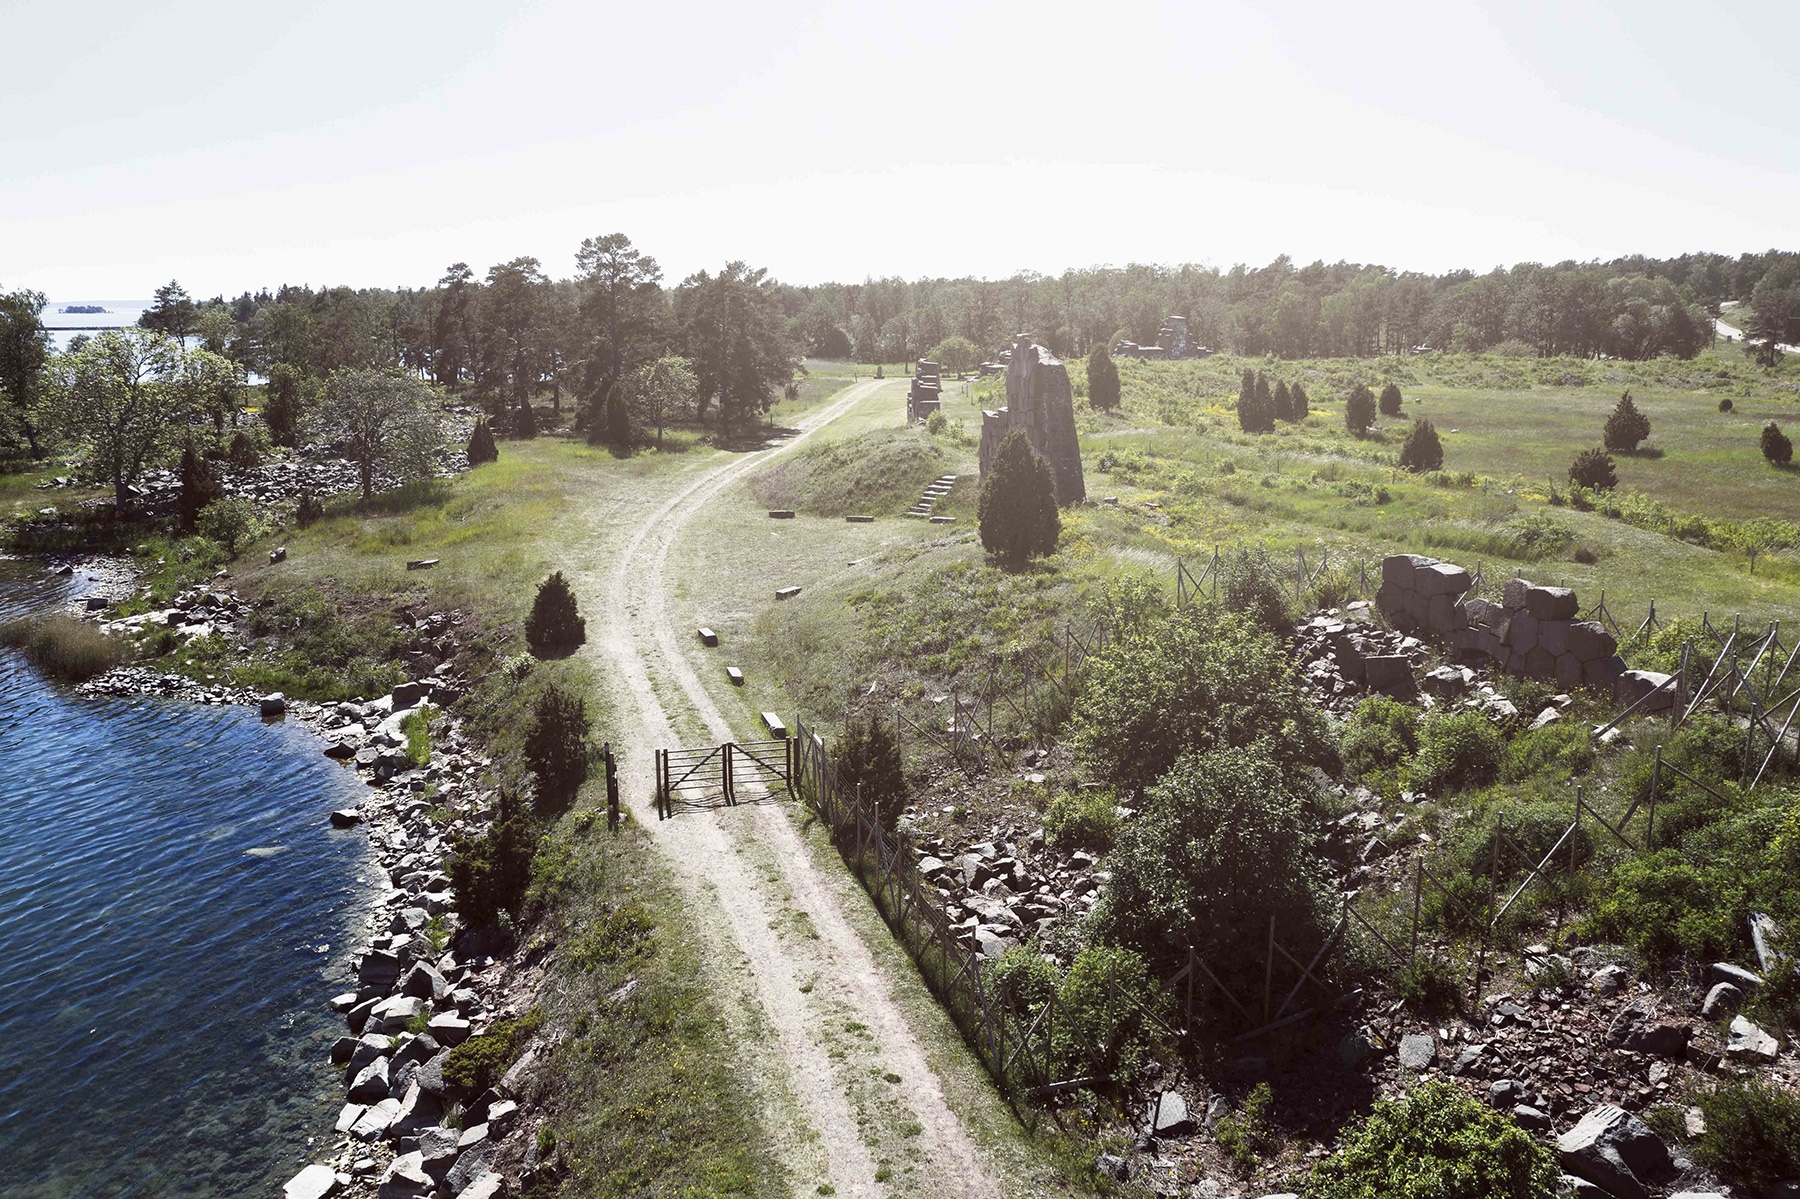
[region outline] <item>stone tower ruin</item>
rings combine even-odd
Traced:
[[[1050,464],[1054,475],[1056,500],[1061,507],[1076,503],[1086,498],[1081,458],[1073,414],[1072,390],[1065,365],[1044,347],[1033,344],[1027,334],[1016,336],[1006,373],[1007,405],[996,411],[984,410],[979,455],[980,474],[985,479],[1001,441],[1014,429],[1023,429],[1034,447]]]

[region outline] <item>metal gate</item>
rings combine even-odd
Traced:
[[[728,743],[708,748],[656,750],[656,802],[659,819],[667,819],[680,811],[735,806],[739,803],[778,798],[779,793],[793,796],[795,742],[784,739],[744,743]]]

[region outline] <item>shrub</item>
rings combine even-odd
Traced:
[[[306,528],[323,518],[325,513],[322,501],[313,493],[306,493],[301,495],[298,501],[295,514],[295,522],[298,528]]]
[[[1394,994],[1416,1012],[1429,1016],[1458,1010],[1461,1002],[1461,984],[1448,961],[1429,953],[1417,954],[1393,979]]]
[[[444,1062],[442,1072],[445,1083],[476,1095],[493,1087],[524,1051],[532,1037],[542,1025],[541,1009],[534,1009],[523,1016],[495,1021],[485,1032],[472,1036],[451,1050]]]
[[[421,707],[403,717],[399,728],[407,736],[406,756],[413,767],[424,767],[430,762],[430,750],[429,709]]]
[[[1393,417],[1402,414],[1402,397],[1399,387],[1394,382],[1389,382],[1383,388],[1379,397],[1379,410],[1382,415]]]
[[[101,632],[96,626],[62,613],[54,613],[41,616],[17,619],[0,626],[0,643],[20,650],[30,662],[47,676],[72,682],[83,682],[119,665],[125,657],[124,647],[118,639]]]
[[[1419,753],[1405,770],[1411,789],[1433,792],[1443,789],[1487,785],[1497,778],[1506,753],[1505,739],[1485,714],[1477,710],[1466,710],[1453,714],[1434,713],[1421,722],[1418,734]]]
[[[1291,386],[1289,391],[1290,409],[1292,413],[1292,420],[1296,422],[1303,421],[1309,413],[1309,398],[1302,384],[1296,382]]]
[[[1419,710],[1412,705],[1378,695],[1363,699],[1351,714],[1341,740],[1340,753],[1346,769],[1352,777],[1362,778],[1395,768],[1417,751]]]
[[[198,529],[201,535],[223,546],[228,555],[235,558],[240,544],[250,541],[261,535],[265,528],[260,512],[255,503],[246,497],[235,496],[216,500],[208,504],[199,514]]]
[[[1335,1152],[1316,1166],[1307,1193],[1310,1199],[1553,1199],[1559,1174],[1550,1151],[1508,1117],[1488,1108],[1450,1083],[1433,1080],[1398,1102],[1379,1101],[1370,1115],[1349,1125],[1340,1137]]]
[[[497,445],[487,418],[482,416],[477,422],[472,432],[467,448],[468,461],[471,468],[496,461],[499,455]]]
[[[1375,423],[1376,411],[1374,395],[1366,385],[1359,383],[1352,388],[1346,399],[1345,408],[1345,419],[1347,430],[1358,436],[1364,436]]]
[[[986,973],[990,983],[1000,995],[1010,1000],[1019,1014],[1031,1019],[1058,989],[1060,978],[1056,967],[1041,951],[1035,942],[1009,948]]]
[[[557,570],[541,583],[525,625],[526,640],[533,652],[541,656],[570,652],[585,643],[585,621],[578,613],[576,598],[561,572]]]
[[[197,528],[200,513],[205,507],[221,497],[223,492],[215,472],[206,458],[196,450],[190,437],[185,443],[179,469],[180,487],[178,514],[182,529],[191,533]]]
[[[1265,433],[1273,431],[1275,417],[1274,402],[1267,383],[1258,373],[1247,370],[1243,374],[1237,409],[1238,418],[1241,430],[1248,433]]]
[[[1326,870],[1314,848],[1309,807],[1311,785],[1306,775],[1285,770],[1254,749],[1186,755],[1146,796],[1142,812],[1122,829],[1107,862],[1114,878],[1094,913],[1094,932],[1099,939],[1138,948],[1164,975],[1185,964],[1188,947],[1210,961],[1228,987],[1237,990],[1260,978],[1260,950],[1272,915],[1285,942],[1316,945],[1322,937]]]
[[[1268,1082],[1260,1082],[1250,1091],[1238,1113],[1221,1117],[1214,1127],[1215,1140],[1236,1165],[1245,1169],[1254,1166],[1261,1155],[1272,1147],[1270,1113],[1273,1106],[1273,1090]]]
[[[1633,453],[1650,432],[1650,422],[1636,406],[1628,391],[1622,395],[1603,427],[1603,442],[1606,450],[1627,453]]]
[[[1015,568],[1032,557],[1054,552],[1061,529],[1052,467],[1039,455],[1023,430],[1015,430],[1002,441],[988,476],[982,483],[978,503],[978,522],[982,547]]]
[[[1736,907],[1721,878],[1694,865],[1675,849],[1664,849],[1643,857],[1627,859],[1615,867],[1588,922],[1595,933],[1633,945],[1647,958],[1662,962],[1681,952],[1709,960],[1728,955],[1736,946],[1736,927],[1732,915]]]
[[[1259,627],[1274,632],[1284,631],[1290,624],[1288,602],[1280,570],[1264,547],[1231,550],[1221,555],[1219,565],[1220,599],[1229,610],[1244,614]]]
[[[1403,443],[1399,458],[1399,464],[1402,468],[1415,473],[1422,473],[1441,469],[1443,464],[1443,451],[1441,441],[1430,420],[1419,419],[1414,421]]]
[[[503,790],[498,797],[494,818],[487,831],[479,837],[458,836],[447,864],[458,912],[475,928],[492,923],[501,912],[515,913],[525,895],[540,837],[537,823],[528,805],[522,804],[510,790]]]
[[[893,829],[905,804],[906,786],[898,743],[893,733],[873,712],[866,721],[848,720],[839,744],[836,763],[838,782],[852,795],[859,795],[862,801],[873,806],[884,828]]]
[[[1718,411],[1725,413],[1731,412],[1735,406],[1731,398],[1727,397],[1720,400],[1718,406]]]
[[[1291,394],[1286,382],[1277,380],[1272,395],[1272,411],[1275,418],[1284,421],[1289,421],[1293,420],[1291,405]]]
[[[1103,853],[1111,848],[1118,826],[1115,794],[1109,789],[1095,789],[1061,792],[1051,801],[1044,818],[1045,830],[1053,843],[1066,850],[1083,849]]]
[[[551,685],[537,697],[522,750],[526,761],[538,780],[540,800],[553,809],[560,808],[572,800],[588,776],[590,749],[587,738],[591,725],[583,699]]]
[[[1571,484],[1592,490],[1610,490],[1618,485],[1615,467],[1612,457],[1601,449],[1591,449],[1578,452],[1569,469],[1568,476]]]
[[[1086,662],[1083,686],[1074,705],[1072,738],[1081,760],[1098,776],[1131,793],[1145,788],[1166,772],[1183,752],[1243,749],[1260,744],[1262,752],[1283,766],[1296,769],[1333,760],[1329,727],[1317,706],[1303,698],[1280,642],[1245,616],[1210,603],[1197,603],[1123,632]]]
[[[1088,356],[1086,367],[1089,401],[1092,407],[1105,411],[1117,407],[1121,397],[1121,383],[1117,365],[1112,360],[1108,346],[1102,343],[1095,346]]]
[[[948,419],[941,410],[933,410],[926,419],[926,428],[928,435],[935,437],[944,434],[949,426]]]
[[[1144,959],[1130,949],[1096,945],[1080,950],[1058,988],[1058,1000],[1067,1020],[1055,1026],[1053,1051],[1067,1068],[1076,1067],[1105,1079],[1137,1077],[1148,1054],[1150,1038],[1143,1005],[1153,990]]]
[[[1757,1193],[1783,1180],[1800,1175],[1800,1098],[1760,1078],[1739,1084],[1723,1084],[1700,1096],[1697,1102],[1705,1118],[1706,1130],[1695,1147],[1695,1155],[1702,1163]]]
[[[1786,465],[1791,462],[1793,451],[1791,439],[1783,433],[1775,422],[1771,422],[1763,428],[1760,437],[1760,445],[1761,451],[1766,460],[1777,465]]]
[[[1503,882],[1520,877],[1535,867],[1563,836],[1574,816],[1569,806],[1551,801],[1513,805],[1504,812],[1503,834],[1515,851],[1502,852],[1499,859],[1499,877]],[[1494,868],[1496,820],[1489,818],[1467,832],[1459,844],[1455,857],[1458,869],[1477,879],[1490,879]],[[1557,861],[1548,868],[1552,871],[1566,868],[1572,857],[1578,867],[1593,857],[1594,845],[1588,824],[1584,824],[1559,848]]]

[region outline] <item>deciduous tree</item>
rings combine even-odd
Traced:
[[[664,430],[669,425],[693,416],[698,383],[691,365],[686,359],[666,354],[627,375],[627,399],[636,418],[643,426],[656,428],[657,448],[662,448]]]
[[[441,425],[430,388],[419,380],[396,371],[342,370],[331,377],[318,419],[327,438],[344,442],[346,456],[358,464],[363,498],[372,497],[378,470],[408,480],[428,477],[443,439]]]
[[[942,369],[958,375],[974,368],[979,363],[979,349],[967,338],[957,334],[942,340],[928,353],[927,358],[938,363]],[[1090,362],[1090,378],[1093,367]]]
[[[146,467],[170,450],[188,420],[187,391],[179,383],[183,351],[173,339],[159,332],[109,329],[58,361],[65,416],[69,428],[90,443],[93,462],[114,487],[116,505],[122,510],[130,504],[131,490]]]
[[[0,406],[0,439],[9,442],[21,437],[32,459],[39,460],[46,456],[45,427],[47,422],[49,337],[40,317],[47,298],[41,292],[22,290],[0,295]]]

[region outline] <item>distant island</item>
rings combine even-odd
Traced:
[[[102,314],[109,311],[102,306],[98,305],[68,305],[59,309],[60,314],[78,314],[82,315],[93,314]]]

